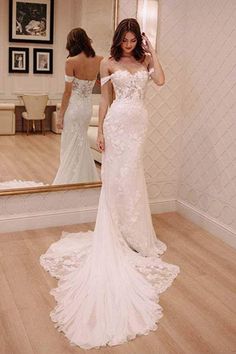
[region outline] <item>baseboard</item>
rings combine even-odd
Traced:
[[[210,217],[203,212],[195,208],[184,201],[180,200],[176,200],[176,211],[194,223],[201,227],[228,244],[236,249],[236,232],[225,225],[222,224],[218,221]]]
[[[6,216],[6,217],[0,219],[0,232],[12,232],[43,228],[55,226],[71,225],[89,222],[95,222],[98,208],[94,207],[92,208],[75,209],[55,211],[52,212],[48,211],[44,213],[37,213],[29,215]],[[227,243],[236,249],[236,235],[235,231],[228,228],[212,218],[183,201],[181,200],[173,200],[156,201],[152,200],[150,202],[150,206],[152,214],[158,214],[166,212],[172,212],[176,211],[191,221]]]
[[[56,226],[70,225],[83,223],[90,222],[95,222],[97,213],[97,207],[91,208],[85,208],[55,211],[50,211],[34,213],[30,215],[23,214],[19,215],[13,215],[0,218],[0,232],[11,232],[29,230],[51,227]],[[171,211],[175,211],[175,200],[168,200],[164,201],[151,201],[150,206],[152,214],[167,212]]]
[[[95,222],[97,213],[97,208],[92,208],[88,209],[84,208],[85,209],[71,210],[64,210],[49,212],[26,215],[9,216],[0,219],[0,232],[11,232],[29,230],[51,227],[56,226],[70,225],[83,223],[90,222]]]
[[[152,200],[150,201],[150,205],[151,213],[154,214],[158,214],[166,212],[172,212],[176,211],[176,201],[175,199],[171,199],[169,200],[161,200],[163,201],[157,200]]]

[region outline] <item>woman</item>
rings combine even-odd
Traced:
[[[114,35],[110,58],[101,62],[102,92],[99,114],[99,130],[97,142],[103,152],[102,169],[102,186],[98,209],[98,213],[94,232],[68,234],[52,245],[46,253],[41,256],[41,265],[54,276],[60,279],[57,288],[51,291],[58,303],[51,313],[51,318],[72,343],[86,349],[108,345],[118,345],[157,328],[156,324],[162,315],[162,309],[158,303],[159,295],[168,287],[179,272],[179,267],[163,262],[159,256],[165,249],[165,245],[156,239],[152,224],[145,183],[142,162],[143,145],[147,128],[147,113],[143,103],[144,91],[150,75],[157,85],[164,84],[164,74],[156,54],[146,36],[142,37],[138,23],[135,19],[125,19],[118,26]],[[113,86],[116,98],[110,106]],[[141,42],[146,39],[145,47]]]
[[[61,140],[60,165],[55,178],[52,184],[65,184],[85,182],[94,182],[99,180],[99,178],[93,158],[90,149],[87,136],[87,132],[92,113],[92,91],[99,69],[100,64],[102,57],[96,55],[94,49],[92,48],[90,39],[82,28],[75,28],[68,33],[66,49],[69,51],[69,56],[66,62],[65,69],[65,88],[62,100],[61,108],[59,114],[59,120],[58,127],[63,129]]]

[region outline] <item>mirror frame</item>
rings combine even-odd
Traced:
[[[70,184],[54,185],[42,186],[34,187],[20,188],[16,188],[0,190],[0,196],[20,195],[27,194],[44,193],[61,191],[65,191],[82,189],[97,188],[102,186],[102,182],[97,181],[99,182],[84,183]]]
[[[0,196],[25,195],[24,194],[46,193],[50,192],[65,191],[83,189],[98,188],[102,186],[102,181],[97,181],[99,182],[80,183],[72,184],[50,185],[34,187],[17,188],[7,189],[0,190]],[[113,31],[116,28],[118,20],[118,14],[119,0],[114,0],[114,4],[113,11],[114,15],[113,22]]]

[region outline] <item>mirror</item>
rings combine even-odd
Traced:
[[[96,81],[93,90],[91,119],[87,131],[88,148],[93,163],[87,153],[80,165],[80,179],[70,179],[70,173],[67,174],[68,179],[55,179],[60,165],[61,133],[57,126],[58,114],[60,107],[60,102],[64,88],[64,64],[68,53],[65,49],[67,33],[73,28],[80,27],[85,29],[88,35],[92,40],[92,45],[98,55],[106,56],[109,52],[115,25],[118,2],[114,0],[70,0],[66,2],[54,2],[54,43],[46,48],[44,44],[20,43],[7,43],[11,48],[11,64],[14,70],[5,77],[5,90],[10,92],[10,96],[5,99],[3,94],[0,99],[0,193],[10,189],[14,195],[19,187],[22,193],[29,191],[33,192],[73,188],[100,185],[101,165],[101,153],[97,150],[96,143],[98,116],[98,110],[100,86]],[[45,120],[28,120],[24,112],[28,112],[45,104]],[[34,17],[37,10],[42,13],[42,9],[31,8],[26,16],[21,12],[28,11],[27,4],[20,3],[21,8],[16,8],[15,15],[19,23],[21,18],[29,16],[34,9]],[[20,54],[24,60],[22,65],[26,65],[27,59],[29,64],[28,73],[20,73],[20,67],[14,63]],[[70,150],[76,154],[78,150],[79,137]],[[51,75],[45,72],[50,64],[54,66]],[[76,169],[78,165],[74,166],[65,165],[63,169]],[[43,93],[48,96],[47,103],[43,102]],[[8,71],[7,62],[4,62],[4,71]],[[8,8],[4,5],[3,10],[7,16]],[[27,95],[34,95],[38,98],[27,98]],[[22,51],[22,46],[29,49]],[[42,66],[42,58],[46,64]],[[77,158],[75,165],[79,163]],[[19,11],[21,16],[17,17]]]
[[[30,43],[12,43],[7,41],[8,22],[7,15],[8,11],[7,2],[1,1],[2,13],[5,13],[5,23],[1,23],[5,30],[0,32],[0,43],[9,47],[9,53],[11,52],[11,63],[15,69],[14,73],[8,69],[10,65],[4,51],[0,50],[0,59],[3,64],[0,69],[1,78],[0,85],[0,184],[11,181],[11,184],[0,185],[0,195],[31,193],[37,193],[60,190],[97,187],[101,185],[100,177],[97,181],[86,181],[79,183],[52,185],[60,163],[60,149],[61,135],[56,125],[60,103],[64,87],[64,64],[68,53],[65,48],[67,34],[72,28],[79,27],[84,28],[93,41],[93,47],[98,55],[107,56],[117,22],[128,16],[136,16],[141,26],[142,31],[145,31],[155,47],[156,41],[157,18],[158,12],[158,0],[139,0],[128,4],[123,0],[68,0],[64,2],[54,2],[54,43],[46,46],[41,43],[34,44]],[[38,120],[29,126],[30,132],[26,133],[28,123],[22,119],[22,113],[25,109],[22,98],[23,94],[47,94],[49,98],[46,106],[44,125],[45,135],[41,134],[41,125]],[[100,86],[95,84],[92,97],[93,107],[91,120],[88,130],[89,147],[99,176],[101,169],[101,155],[96,149],[96,135]],[[18,73],[19,65],[15,67],[14,59],[20,54],[23,58],[24,65],[26,65],[28,56],[28,73]],[[52,74],[47,74],[47,64],[52,60],[53,66]],[[23,181],[19,187],[15,181]],[[42,57],[46,65],[41,66]]]
[[[158,10],[158,1],[156,0],[138,0],[137,7],[137,19],[143,32],[145,32],[148,37],[154,48],[156,47],[157,36],[157,32]]]

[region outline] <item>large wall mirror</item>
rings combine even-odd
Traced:
[[[5,102],[0,98],[0,195],[10,195],[28,193],[37,193],[61,190],[97,187],[101,185],[101,154],[97,150],[96,145],[99,91],[99,86],[95,84],[93,92],[93,112],[91,122],[88,129],[88,140],[97,171],[98,179],[93,181],[83,181],[83,183],[61,184],[53,184],[60,161],[60,149],[61,135],[56,126],[56,120],[61,96],[56,100],[49,100],[46,109],[45,128],[45,136],[40,131],[41,127],[40,122],[35,122],[29,127],[30,131],[27,136],[27,123],[22,117],[22,113],[25,109],[25,101],[22,100],[21,93],[17,94],[17,89],[14,93],[19,101],[13,102],[12,98]],[[73,21],[74,27],[80,27],[84,28],[93,41],[93,45],[97,53],[105,56],[108,55],[115,27],[118,21],[127,16],[123,16],[125,1],[121,0],[70,0],[73,4]],[[143,29],[150,37],[154,46],[156,41],[157,17],[157,0],[137,0],[129,2],[129,7],[133,7],[129,13],[135,14]],[[37,45],[35,54],[39,60],[51,57],[50,48],[56,53],[57,44],[54,40],[53,45]],[[26,43],[8,43],[10,47],[17,47],[11,50],[16,59],[21,55],[26,56],[27,52],[20,53],[20,48],[27,47]],[[21,82],[23,74],[15,73],[13,78],[15,87],[17,81]],[[15,128],[16,134],[8,135],[4,130]],[[24,2],[20,1],[23,7],[19,11],[19,15],[24,16]],[[60,22],[57,16],[58,11],[54,11],[54,23]],[[42,75],[37,74],[33,80],[40,80]],[[67,52],[63,52],[62,60],[64,64]],[[32,54],[35,50],[31,45],[29,49]],[[33,60],[29,68],[33,73]],[[40,51],[41,47],[45,47],[45,53]],[[41,71],[39,61],[37,70]],[[24,88],[28,94],[27,83]],[[60,76],[65,77],[62,71]],[[17,63],[11,64],[17,67]],[[47,84],[45,78],[45,89]],[[56,1],[54,5],[56,10]],[[61,92],[64,86],[63,82]],[[83,167],[86,168],[86,162]]]
[[[67,6],[62,2],[54,2],[54,41],[52,45],[24,43],[5,43],[10,46],[11,64],[14,68],[14,73],[7,74],[4,90],[14,91],[15,99],[13,95],[5,101],[0,94],[0,195],[7,195],[29,193],[37,193],[61,190],[97,187],[101,185],[101,153],[97,150],[96,143],[98,117],[99,85],[95,83],[93,91],[93,110],[91,122],[88,129],[88,141],[97,172],[97,178],[93,177],[86,179],[87,162],[85,158],[79,168],[85,172],[81,181],[76,181],[60,183],[54,182],[60,163],[60,155],[61,135],[56,123],[60,106],[61,94],[57,100],[50,97],[52,79],[58,80],[57,76],[61,76],[60,87],[57,91],[63,93],[64,85],[64,63],[68,53],[65,49],[67,32],[73,27],[83,27],[92,40],[92,44],[97,54],[105,56],[109,51],[116,23],[118,0],[68,0]],[[28,2],[18,1],[10,2],[10,10],[14,15],[19,28],[28,28],[32,20],[36,24],[44,10],[44,6],[33,0]],[[42,121],[44,134],[41,133],[41,121],[27,121],[22,116],[27,104],[22,94],[31,95],[38,96],[38,101],[29,102],[33,110],[36,105],[42,105],[40,95],[45,93],[49,96],[45,112],[46,118]],[[52,51],[54,55],[54,70],[51,76],[44,75],[45,83],[40,87],[46,87],[42,92],[31,89],[38,86],[36,81],[42,80],[43,75],[40,75],[40,61],[50,55]],[[28,75],[16,71],[19,66],[26,65],[25,56],[29,57]],[[36,75],[33,75],[35,58],[39,60]],[[23,59],[23,63],[18,65],[17,58]],[[22,51],[21,47],[27,48],[28,52]],[[63,54],[59,63],[57,56]],[[8,7],[3,8],[7,15]],[[26,84],[21,83],[26,78]],[[56,67],[60,63],[60,70]],[[45,47],[44,52],[39,50]],[[75,140],[74,144],[81,143]],[[7,64],[4,69],[8,70]],[[48,88],[46,82],[48,78]],[[28,123],[29,131],[27,135]],[[35,80],[35,84],[31,80]]]

